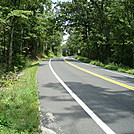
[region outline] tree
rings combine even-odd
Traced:
[[[79,36],[80,34],[82,38],[80,42],[81,46],[81,53],[82,55],[95,60],[98,60],[104,63],[110,62],[114,62],[120,64],[121,64],[132,67],[134,66],[133,62],[134,60],[134,50],[133,52],[134,47],[133,43],[134,41],[132,37],[134,32],[133,31],[134,27],[133,29],[134,24],[133,17],[134,12],[133,7],[133,1],[123,0],[122,1],[118,0],[103,0],[99,1],[93,0],[88,1],[82,0],[73,0],[72,2],[68,2],[58,3],[59,8],[58,11],[58,16],[57,16],[59,23],[63,25],[63,26],[71,35],[67,43],[67,45],[71,46],[73,45],[73,48],[78,48],[78,44],[73,44],[74,36],[75,38],[76,32],[73,31],[78,31],[77,37],[79,38],[78,34]],[[70,50],[70,47],[67,48]]]
[[[0,35],[0,47],[1,49],[0,54],[1,64],[4,64],[8,70],[14,70],[14,67],[18,67],[16,68],[21,69],[25,66],[27,56],[28,57],[31,58],[35,58],[37,55],[47,53],[45,54],[49,54],[50,49],[51,49],[51,51],[53,46],[54,53],[57,54],[58,49],[59,51],[60,44],[62,40],[62,31],[60,27],[61,26],[58,26],[56,21],[55,16],[52,11],[52,2],[48,0],[13,0],[7,1],[9,0],[3,0],[5,1],[0,1],[0,30],[1,28]],[[4,60],[6,64],[3,63]]]

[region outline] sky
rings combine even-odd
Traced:
[[[65,44],[66,43],[69,36],[69,34],[67,34],[63,36],[63,40],[62,44]]]

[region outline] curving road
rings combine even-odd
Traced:
[[[56,58],[49,60],[44,60],[39,66],[37,77],[39,94],[41,98],[39,98],[41,109],[43,115],[42,120],[42,125],[54,131],[58,134],[111,134],[134,134],[134,76],[105,69],[92,65],[83,63],[76,60],[70,57],[65,58]]]

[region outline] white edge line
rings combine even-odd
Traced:
[[[91,118],[95,121],[106,134],[114,134],[116,133],[112,131],[114,130],[110,130],[112,129],[110,128],[96,115],[83,101],[69,88],[61,79],[56,73],[52,67],[51,64],[51,60],[53,59],[50,59],[49,62],[49,66],[52,72],[57,79],[61,84],[69,93],[77,102],[84,110]]]
[[[110,73],[121,75],[127,77],[134,78],[134,76],[131,76],[131,73],[130,75],[128,74],[124,74],[121,72],[116,72],[116,69],[115,71],[113,70],[108,70],[104,68],[105,69],[101,68],[100,69],[101,70],[109,72],[112,72]],[[90,64],[84,63],[82,63],[82,64],[93,67],[99,67],[101,66],[96,66],[89,63]]]
[[[125,74],[120,73],[115,71],[103,69],[101,69],[101,70],[109,72],[116,74],[117,74],[128,77],[133,78],[134,78],[134,76],[132,76]]]

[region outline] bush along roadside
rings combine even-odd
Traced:
[[[93,60],[91,60],[85,57],[80,57],[82,56],[75,55],[74,58],[79,60],[83,62],[84,62],[98,66],[100,66],[104,68],[113,70],[122,72],[132,74],[134,75],[134,69],[127,67],[125,67],[125,66],[114,63],[111,63],[105,64],[99,61]]]
[[[38,127],[40,123],[39,119],[38,100],[38,94],[36,84],[36,74],[38,66],[39,63],[35,62],[37,63],[32,63],[31,66],[22,71],[22,74],[18,80],[9,87],[1,87],[0,90],[0,134],[35,134],[39,133],[39,131]]]

